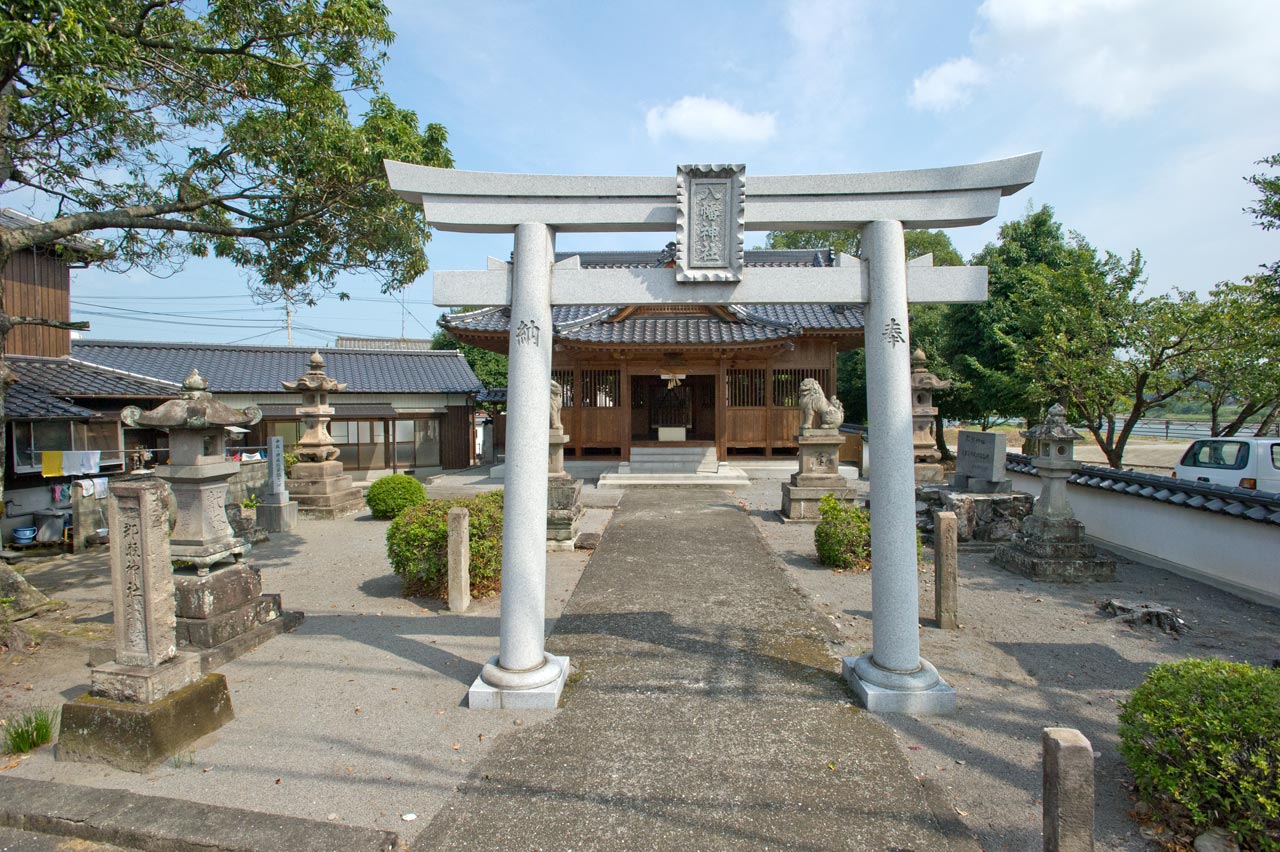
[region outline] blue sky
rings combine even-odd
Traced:
[[[745,162],[749,175],[853,172],[948,166],[1043,150],[1038,182],[1005,201],[997,222],[950,232],[965,257],[995,238],[1000,221],[1020,217],[1029,203],[1053,205],[1061,221],[1103,249],[1144,252],[1151,294],[1179,287],[1205,293],[1217,280],[1237,280],[1280,257],[1280,233],[1261,231],[1242,210],[1255,199],[1243,176],[1260,170],[1253,161],[1280,151],[1280,22],[1273,0],[1226,0],[1213,4],[1175,0],[957,0],[628,3],[390,2],[397,37],[383,75],[395,102],[447,127],[457,168],[488,171],[582,174],[671,174],[682,162]],[[92,321],[92,338],[285,343],[281,309],[252,304],[240,272],[215,261],[194,260],[169,279],[80,270],[73,279],[74,318]],[[404,293],[404,306],[357,276],[343,283],[353,302],[330,297],[296,315],[295,345],[330,344],[335,334],[424,337],[435,330],[429,273]],[[483,268],[486,255],[508,256],[511,237],[440,233],[427,246],[434,269]],[[562,237],[559,248],[661,247],[654,234]]]

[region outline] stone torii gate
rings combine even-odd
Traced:
[[[932,267],[930,258],[905,260],[904,229],[944,228],[984,223],[997,215],[1000,200],[1033,182],[1041,155],[1035,153],[998,161],[939,169],[877,173],[754,177],[748,182],[742,165],[679,166],[675,177],[565,176],[467,172],[386,161],[390,187],[406,200],[423,204],[427,222],[436,230],[515,234],[512,263],[490,259],[487,271],[435,272],[433,300],[437,306],[510,306],[507,460],[499,650],[469,690],[470,707],[555,708],[567,674],[568,660],[546,653],[544,643],[549,389],[553,336],[551,305],[817,303],[866,305],[866,351],[873,511],[872,542],[873,647],[870,653],[844,660],[844,676],[866,708],[877,712],[946,713],[955,708],[955,692],[919,654],[909,302],[978,302],[986,299],[985,267]],[[581,270],[576,256],[555,263],[554,240],[558,232],[673,232],[677,235],[676,268]],[[861,229],[863,260],[840,254],[831,268],[743,268],[744,231]]]

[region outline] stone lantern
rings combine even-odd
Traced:
[[[548,482],[547,545],[549,551],[573,550],[579,533],[579,522],[583,509],[581,502],[582,481],[572,477],[564,468],[564,449],[571,437],[564,433],[561,414],[563,387],[553,379],[550,384],[550,404]]]
[[[922,349],[916,349],[911,358],[911,374],[914,466],[915,482],[919,484],[943,482],[944,470],[941,464],[941,452],[937,449],[936,434],[936,417],[938,410],[932,403],[932,392],[951,388],[951,382],[941,379],[926,369],[926,356]]]
[[[201,576],[209,574],[209,567],[224,561],[240,558],[251,546],[235,535],[227,519],[225,506],[229,480],[239,469],[239,463],[225,458],[226,426],[247,427],[260,422],[261,412],[258,408],[234,409],[213,398],[206,382],[194,368],[184,381],[181,396],[145,413],[136,406],[126,407],[120,414],[125,425],[166,430],[169,435],[170,464],[157,468],[156,475],[168,482],[173,492],[177,509],[176,525],[170,538],[170,554],[175,561],[190,563]]]
[[[1000,545],[994,553],[994,561],[998,564],[1034,579],[1067,582],[1113,579],[1115,567],[1114,560],[1098,556],[1095,548],[1084,540],[1085,526],[1075,518],[1066,495],[1067,481],[1079,465],[1074,459],[1074,444],[1083,439],[1066,421],[1064,408],[1058,403],[1048,410],[1045,422],[1022,432],[1023,437],[1036,443],[1039,451],[1032,458],[1042,482],[1040,495],[1035,501],[1031,515],[1025,518],[1009,543]]]
[[[339,451],[328,431],[328,424],[334,411],[328,400],[329,393],[343,392],[348,386],[325,374],[325,360],[317,351],[309,358],[309,370],[295,381],[281,383],[285,390],[301,394],[304,402],[295,411],[302,418],[305,430],[294,451],[299,460],[288,474],[291,494],[298,503],[300,513],[305,517],[331,519],[354,513],[364,506],[362,492],[343,471],[343,465],[338,459]]]
[[[234,535],[225,512],[228,480],[240,470],[240,463],[225,459],[225,427],[248,427],[259,422],[262,413],[257,407],[236,410],[213,398],[199,372],[193,369],[185,380],[181,396],[145,413],[133,406],[122,410],[121,419],[128,425],[169,430],[170,464],[158,467],[155,476],[168,482],[176,504],[176,522],[169,540],[168,554],[176,565],[172,570],[177,645],[201,655],[205,669],[245,653],[283,630],[296,626],[301,614],[282,612],[279,595],[263,594],[257,570],[239,560],[252,546]]]

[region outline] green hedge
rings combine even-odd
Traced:
[[[381,519],[393,519],[406,509],[423,502],[426,498],[425,490],[421,482],[409,475],[396,474],[373,481],[367,491],[365,500],[374,518]]]
[[[1280,852],[1280,671],[1214,659],[1192,659],[1155,666],[1121,709],[1119,730],[1122,754],[1134,776],[1139,796],[1175,826],[1189,823],[1196,832],[1218,825],[1231,831],[1244,848],[1269,852]]]
[[[841,570],[865,570],[870,568],[870,522],[867,510],[839,500],[829,494],[820,498],[820,521],[816,526],[814,536],[815,544],[821,564],[831,566]]]
[[[425,501],[404,511],[391,522],[386,535],[388,557],[395,573],[402,578],[405,596],[432,596],[447,597],[448,565],[448,539],[447,518],[450,508],[466,507],[469,511],[471,593],[473,598],[482,598],[500,590],[503,522],[503,491],[499,490],[475,497]]]

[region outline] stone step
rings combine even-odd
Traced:
[[[299,508],[299,517],[315,520],[331,520],[366,511],[366,506],[362,496],[345,503],[332,506],[307,506],[300,503]]]
[[[364,502],[363,491],[357,487],[351,487],[342,492],[308,495],[296,495],[296,501],[298,502],[300,511],[306,511],[321,508],[328,508],[346,504],[354,501],[362,506]]]

